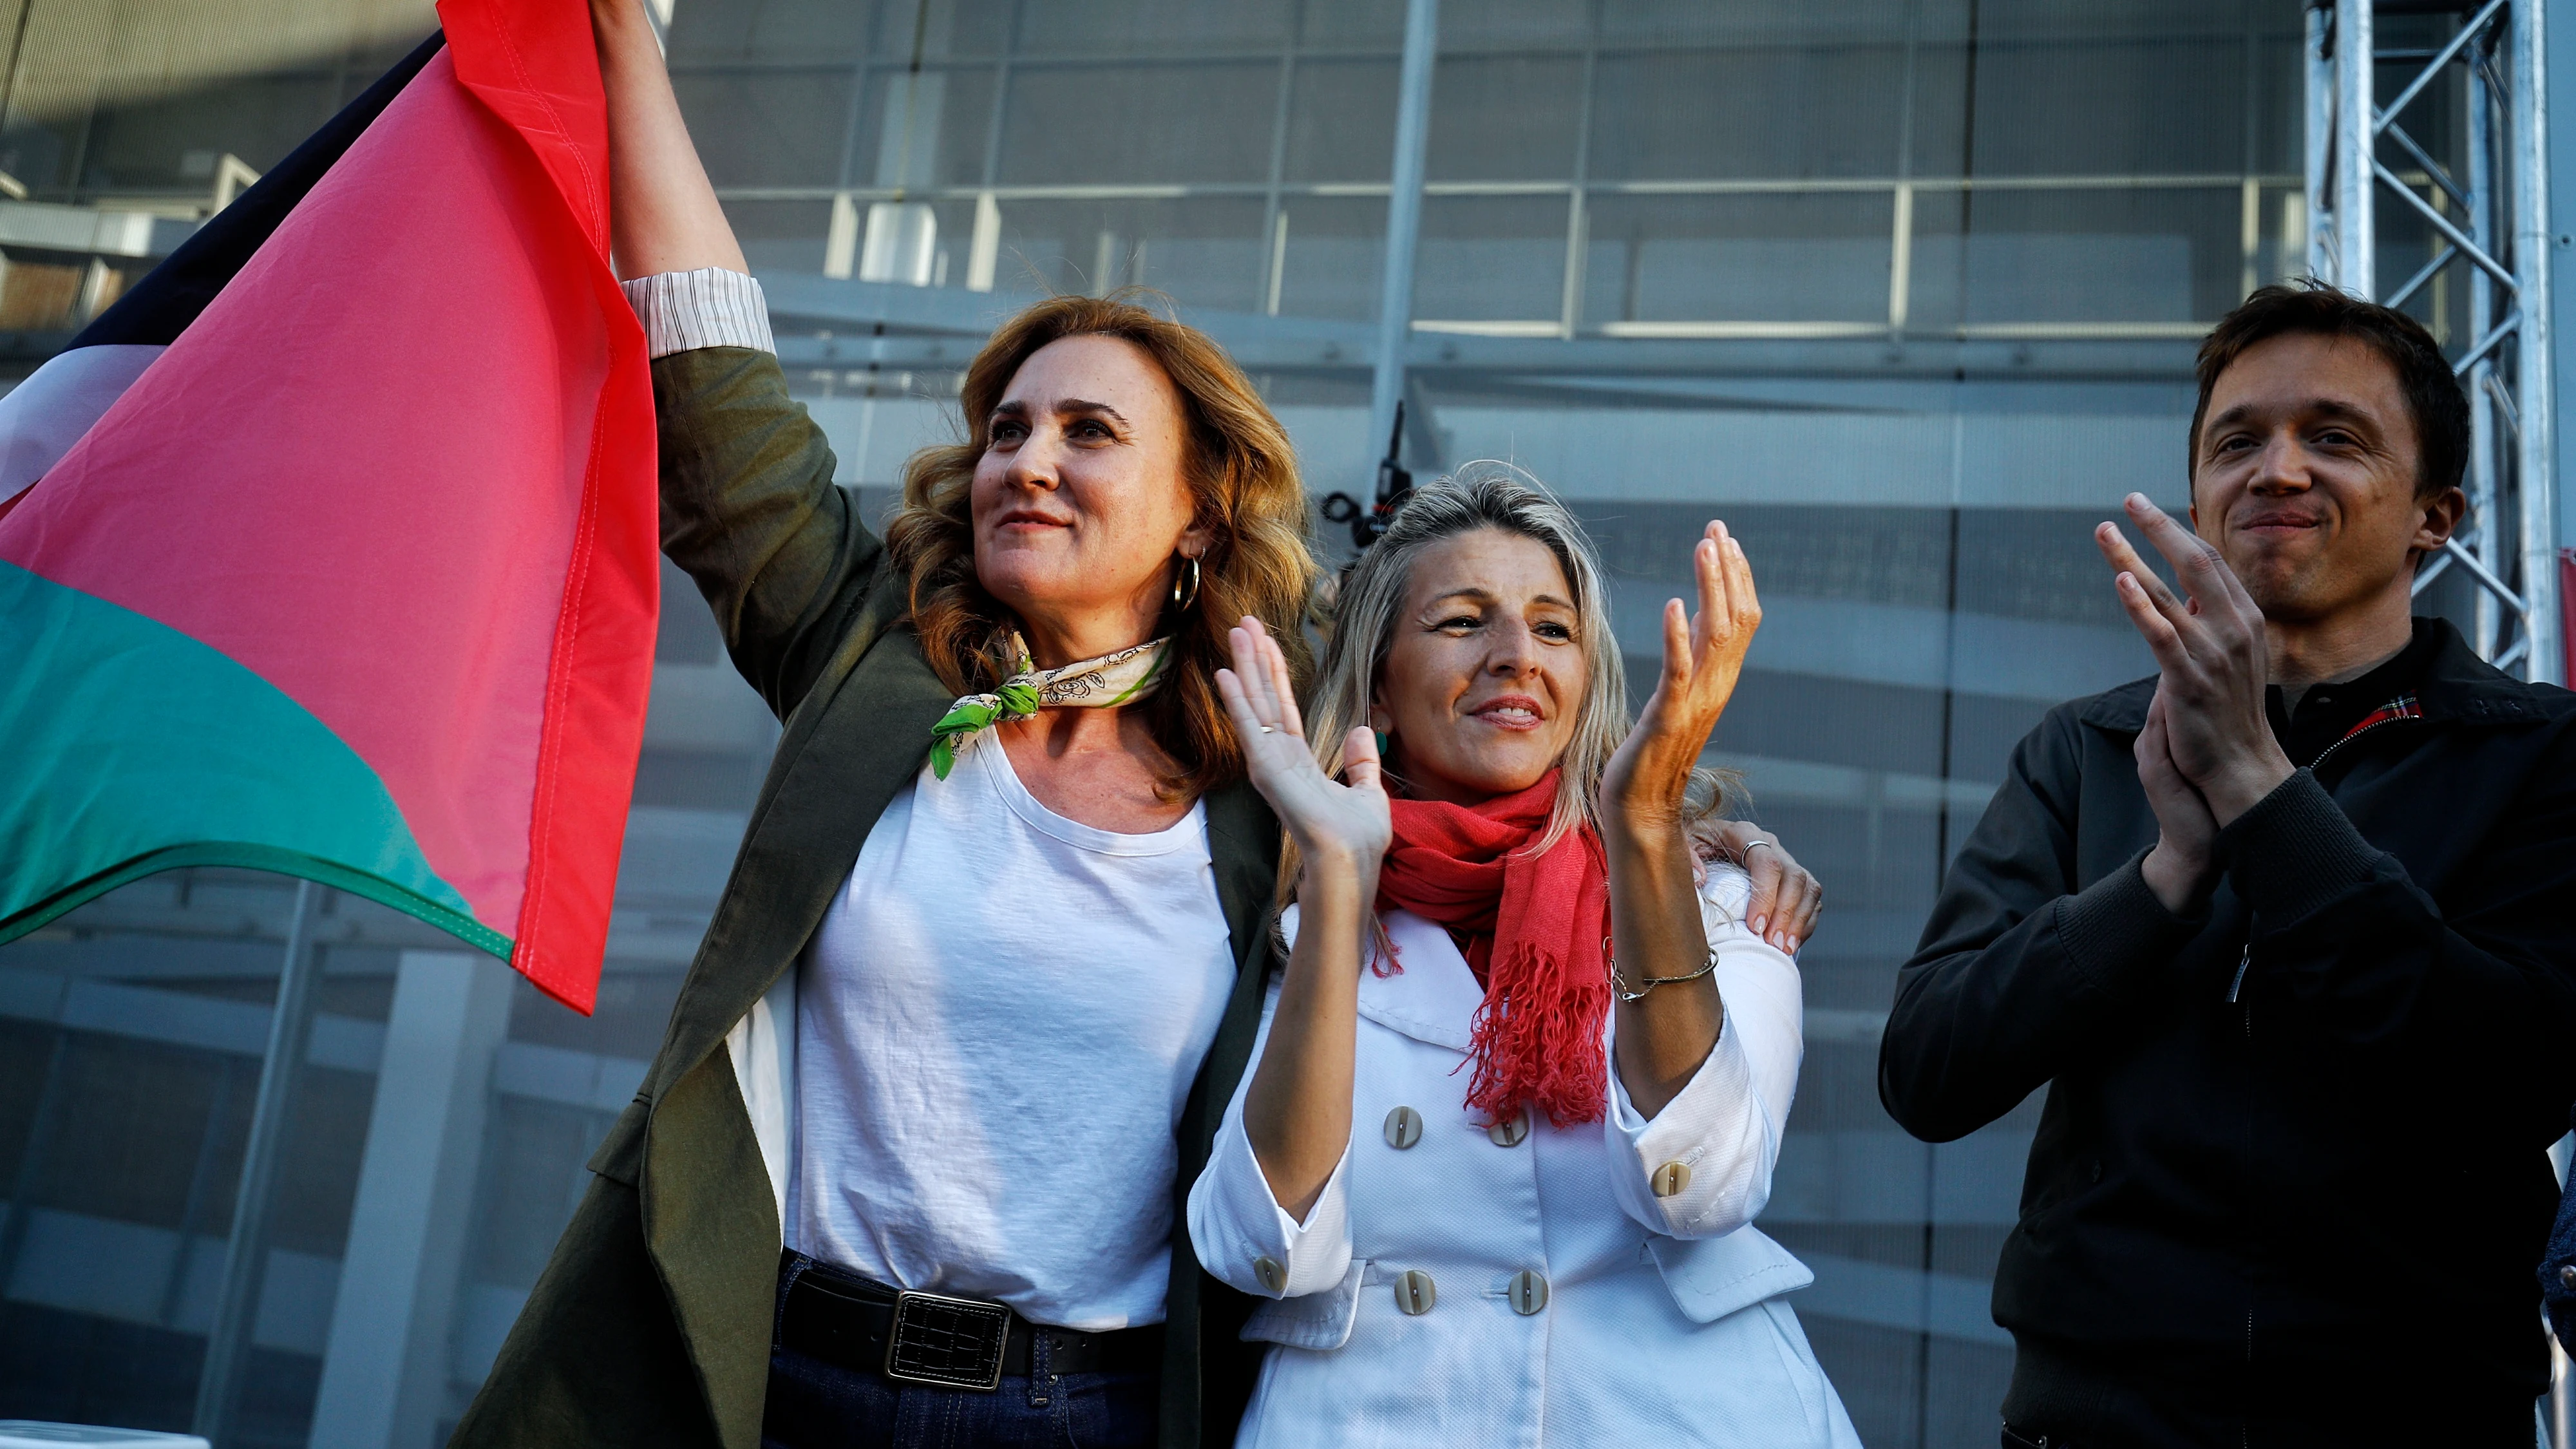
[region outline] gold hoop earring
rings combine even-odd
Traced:
[[[1182,559],[1188,566],[1186,589],[1179,572],[1176,568],[1172,589],[1172,606],[1175,612],[1186,612],[1195,602],[1200,592],[1201,580],[1200,562],[1197,557],[1182,555]]]

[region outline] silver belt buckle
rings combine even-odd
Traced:
[[[883,1372],[887,1378],[900,1382],[985,1392],[999,1388],[1013,1310],[1004,1304],[914,1291],[898,1291]]]

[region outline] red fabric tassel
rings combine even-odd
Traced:
[[[1450,928],[1486,993],[1472,1025],[1473,1072],[1466,1103],[1499,1122],[1527,1107],[1543,1110],[1558,1127],[1599,1120],[1604,1114],[1608,1080],[1600,1033],[1612,998],[1603,947],[1609,928],[1605,855],[1589,827],[1569,833],[1541,855],[1526,854],[1546,828],[1560,784],[1553,770],[1531,788],[1472,807],[1400,798],[1392,802],[1393,840],[1380,873],[1379,909],[1403,909]]]

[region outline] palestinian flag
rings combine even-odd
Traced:
[[[606,117],[586,7],[575,0],[445,0],[443,30],[216,218],[0,405],[0,941],[20,935],[119,884],[171,867],[232,864],[299,875],[387,903],[509,961],[552,996],[586,1012],[595,998],[650,679],[658,581],[652,406],[643,335],[609,268]]]

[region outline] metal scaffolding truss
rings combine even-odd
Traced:
[[[2306,29],[2306,197],[2311,275],[2399,308],[2429,296],[2466,323],[2451,328],[2453,361],[2472,405],[2473,434],[2467,479],[2471,513],[2444,552],[2420,569],[2416,591],[2458,568],[2478,585],[2471,640],[2483,657],[2530,681],[2563,682],[2553,505],[2554,455],[2550,328],[2544,6],[2539,0],[2487,0],[2482,4],[2384,3],[2381,15],[2456,12],[2462,19],[2448,38],[2428,47],[2393,49],[2375,44],[2372,0],[2312,3]],[[2429,231],[2428,257],[2394,287],[2383,286],[2376,266],[2383,198]],[[2399,82],[2385,107],[2383,78]]]

